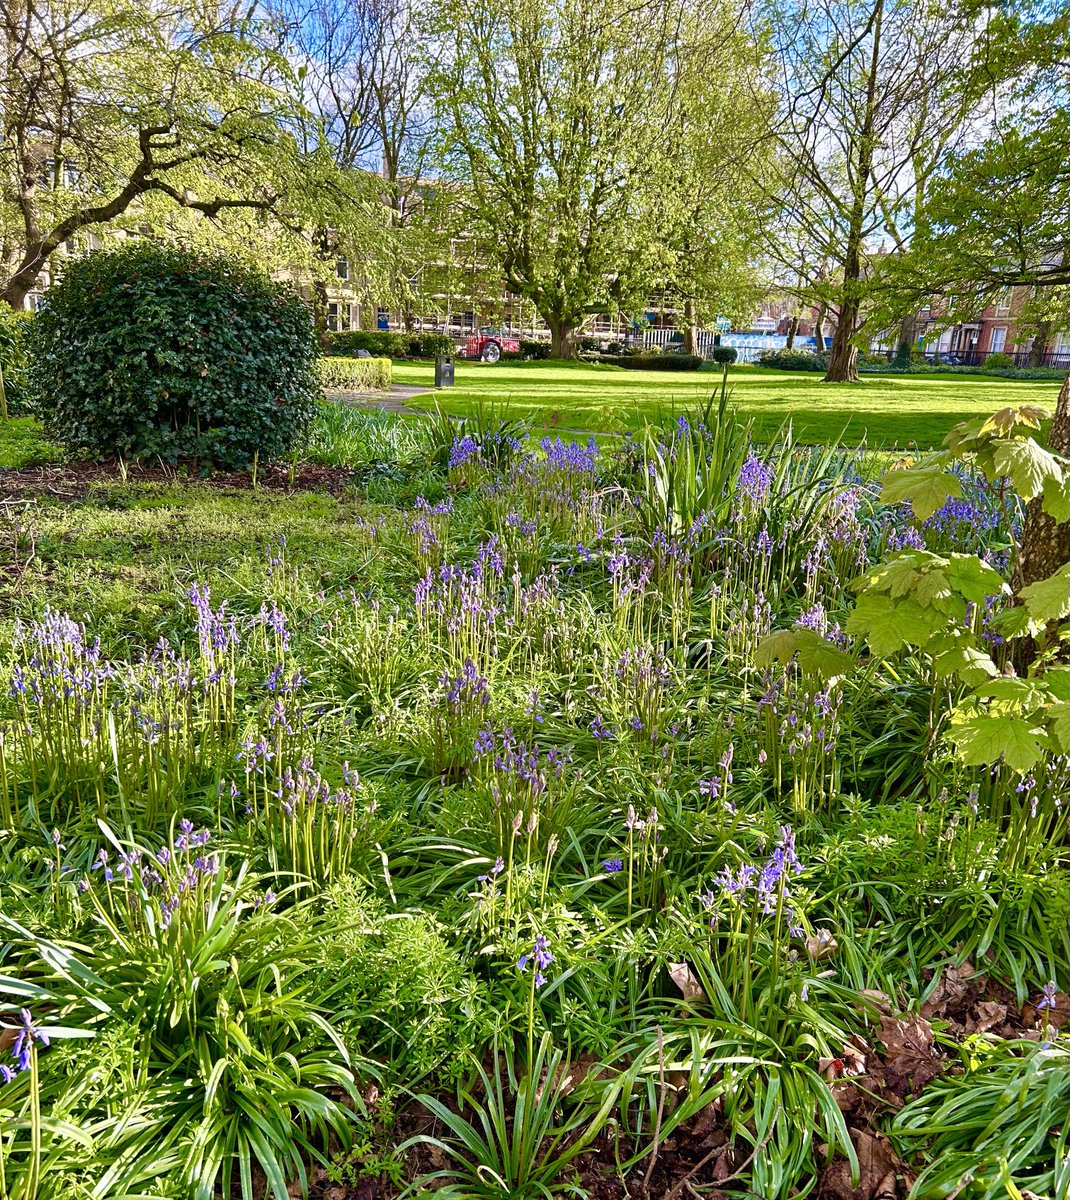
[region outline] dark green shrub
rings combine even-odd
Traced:
[[[330,333],[328,337],[328,354],[335,356],[350,357],[356,355],[358,351],[364,351],[374,356],[395,357],[405,357],[409,346],[409,338],[405,335],[387,331],[373,331],[356,330]]]
[[[1016,366],[1013,359],[1009,354],[1002,352],[995,352],[988,355],[985,360],[984,364],[985,370],[1001,370],[1012,369]]]
[[[714,346],[712,356],[713,361],[719,364],[731,364],[736,362],[738,357],[738,351],[735,347],[725,346]]]
[[[321,359],[318,364],[319,377],[323,387],[356,391],[390,388],[392,380],[392,364],[390,359],[373,357],[353,358],[331,355]]]
[[[827,368],[827,357],[807,350],[791,350],[782,349],[763,351],[759,358],[759,365],[781,370],[814,371],[824,372]]]
[[[549,358],[551,351],[551,346],[549,342],[529,339],[520,339],[520,352],[526,359],[539,360],[544,360]]]
[[[603,355],[592,360],[607,365],[615,365],[628,369],[679,372],[696,371],[700,369],[704,360],[699,356],[669,353],[665,354],[626,355],[620,356]]]
[[[29,396],[27,384],[28,357],[26,344],[27,334],[34,315],[27,311],[15,311],[5,304],[0,303],[0,370],[2,374],[7,409],[10,416],[26,415],[29,410]]]
[[[433,358],[454,353],[454,340],[444,334],[434,333],[408,333],[397,331],[373,331],[356,330],[335,332],[328,335],[329,355],[352,357],[361,349],[375,356],[393,358]]]
[[[418,346],[418,357],[425,358],[435,358],[439,356],[452,355],[455,351],[455,345],[453,339],[445,334],[433,333],[420,333],[416,339]]]
[[[49,292],[49,304],[31,323],[29,385],[33,406],[59,441],[74,451],[176,461],[190,457],[227,468],[243,468],[255,459],[270,460],[288,453],[312,419],[319,389],[315,363],[318,355],[310,312],[293,291],[270,280],[262,271],[224,258],[141,241],[113,250],[97,252],[71,264],[61,281]]]

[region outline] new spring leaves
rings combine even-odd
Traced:
[[[969,690],[951,712],[947,735],[966,766],[1005,762],[1017,772],[1029,771],[1047,750],[1070,753],[1070,668],[1042,654],[1027,677],[1003,676],[991,652],[1006,639],[1041,636],[1050,650],[1066,639],[1067,630],[1057,625],[1070,615],[1070,564],[1064,564],[1051,576],[1023,587],[1010,605],[1011,588],[996,567],[974,555],[909,549],[893,554],[864,573],[852,586],[860,594],[845,631],[864,637],[871,653],[879,659],[909,648],[928,656],[936,680],[957,680]],[[883,479],[881,497],[887,503],[909,503],[917,521],[924,521],[962,493],[962,470],[975,471],[998,500],[1014,529],[1018,498],[1026,503],[1040,496],[1043,509],[1059,523],[1070,519],[1070,461],[1042,447],[1033,436],[1048,414],[1035,406],[1022,406],[957,425],[945,440],[945,449],[910,467],[890,470]],[[759,666],[796,658],[802,672],[825,677],[847,673],[854,659],[810,630],[793,629],[773,633],[759,646]]]

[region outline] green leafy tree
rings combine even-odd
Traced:
[[[525,0],[506,6],[481,0],[474,6],[449,0],[439,9],[443,55],[433,83],[443,125],[442,165],[454,185],[453,202],[473,237],[497,267],[512,293],[530,300],[550,328],[555,357],[571,357],[578,329],[591,313],[637,310],[655,281],[670,278],[678,262],[668,242],[664,208],[687,157],[676,135],[691,74],[706,70],[724,24],[712,0],[693,6],[670,0],[595,8],[576,0]]]
[[[967,765],[989,764],[1002,758],[1015,770],[1025,772],[1047,752],[1065,755],[1070,749],[1070,669],[1065,662],[1070,643],[1070,563],[1055,564],[1049,576],[1025,582],[1020,561],[1026,547],[1016,543],[1010,583],[975,555],[939,555],[923,550],[903,551],[866,572],[855,584],[860,596],[846,628],[865,637],[875,655],[889,655],[909,646],[930,655],[936,676],[958,678],[968,691],[952,712],[949,737]],[[909,502],[917,520],[925,520],[961,491],[961,479],[951,468],[963,462],[976,471],[1008,511],[1016,498],[1039,507],[1057,524],[1070,520],[1070,458],[1045,449],[1036,436],[1047,413],[1031,406],[1003,409],[987,419],[979,418],[956,426],[945,440],[945,448],[909,468],[892,470],[885,476],[881,495],[889,502]],[[1024,675],[1004,675],[968,615],[968,605],[980,612],[989,596],[1009,600],[993,623],[1012,646],[1012,659],[1025,669]]]
[[[369,212],[369,198],[358,177],[341,175],[317,146],[306,152],[296,136],[309,119],[299,96],[300,79],[279,48],[276,26],[243,8],[213,5],[176,9],[121,0],[12,0],[0,9],[0,274],[4,299],[18,309],[50,259],[90,231],[112,225],[196,240],[227,240],[228,219],[236,220],[230,239],[285,261],[299,255],[293,244],[278,248],[287,231],[297,233],[327,207],[333,221],[347,219],[347,211]]]
[[[666,290],[678,301],[686,354],[696,354],[696,330],[721,315],[748,318],[768,289],[767,262],[761,235],[768,218],[764,199],[774,168],[775,143],[769,133],[776,101],[765,75],[765,54],[762,44],[741,32],[727,12],[719,14],[719,26],[710,24],[694,35],[695,44],[705,46],[705,69],[686,72],[679,82],[678,130],[672,136],[675,168],[662,193],[663,207],[657,223],[670,251]]]
[[[869,317],[876,245],[896,229],[902,209],[911,208],[962,128],[970,103],[957,84],[959,67],[973,40],[971,25],[956,10],[918,0],[819,0],[815,3],[788,3],[774,11],[774,46],[783,101],[777,123],[785,172],[778,199],[787,227],[805,230],[812,241],[810,259],[833,268],[822,275],[817,297],[837,317],[826,382],[857,381],[857,345]]]

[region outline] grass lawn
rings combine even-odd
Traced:
[[[938,445],[953,423],[1010,404],[1034,403],[1053,408],[1059,385],[1054,381],[1018,381],[950,375],[890,377],[869,375],[856,385],[823,384],[815,374],[778,372],[756,367],[734,367],[729,376],[735,404],[743,416],[753,419],[758,438],[770,438],[789,418],[800,440],[928,447]],[[539,427],[608,432],[637,427],[659,415],[692,410],[703,404],[720,379],[714,373],[661,374],[593,364],[540,362],[487,364],[457,361],[455,389],[413,399],[412,407],[431,408],[436,401],[449,413],[467,413],[480,403],[496,405],[513,416],[529,418]],[[396,384],[432,386],[433,364],[400,362],[393,367]]]

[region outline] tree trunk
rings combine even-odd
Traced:
[[[839,315],[830,351],[826,374],[823,378],[823,382],[858,382],[857,361],[857,350],[852,340],[857,327],[860,305],[856,296],[844,300],[840,307]]]
[[[824,305],[819,305],[816,312],[814,327],[815,346],[817,354],[823,354],[825,350],[824,342],[825,336],[825,320],[826,310]]]
[[[1032,583],[1049,578],[1061,567],[1070,561],[1070,521],[1059,523],[1042,509],[1042,497],[1037,496],[1028,504],[1011,584],[1014,603],[1019,603],[1022,589]],[[1063,382],[1056,405],[1048,440],[1048,448],[1058,454],[1070,457],[1070,372]],[[1042,637],[1036,642],[1028,638],[1015,639],[1010,645],[1011,659],[1018,674],[1025,674],[1037,655],[1043,641]]]
[[[872,43],[869,60],[865,115],[858,139],[858,160],[843,262],[842,288],[839,303],[837,323],[824,382],[858,382],[857,350],[852,341],[860,329],[865,217],[875,151],[876,89],[881,62],[881,43],[884,9],[883,0],[878,0],[872,16]]]
[[[1038,325],[1032,340],[1027,363],[1028,367],[1040,367],[1044,365],[1043,360],[1052,331],[1051,322],[1043,319]]]
[[[39,278],[43,265],[43,260],[28,262],[24,260],[22,265],[9,279],[3,290],[2,299],[13,309],[17,311],[24,309],[26,297]]]
[[[551,334],[551,358],[558,359],[572,359],[576,357],[575,335],[576,327],[574,323],[566,319],[546,318]]]
[[[312,286],[312,307],[314,330],[323,351],[329,349],[329,333],[327,321],[327,312],[328,298],[326,284],[320,280],[315,280]]]
[[[1019,594],[1022,588],[1032,583],[1048,578],[1065,563],[1070,562],[1070,521],[1059,524],[1042,509],[1042,497],[1036,497],[1028,504],[1012,585],[1015,595]],[[1063,382],[1056,405],[1048,440],[1048,448],[1055,453],[1070,457],[1070,372]]]
[[[687,298],[684,303],[683,316],[684,323],[683,334],[683,353],[690,356],[697,356],[698,333],[694,302],[692,298]]]
[[[798,333],[800,322],[800,315],[796,311],[791,318],[787,335],[785,349],[790,352],[794,347],[795,339]]]

